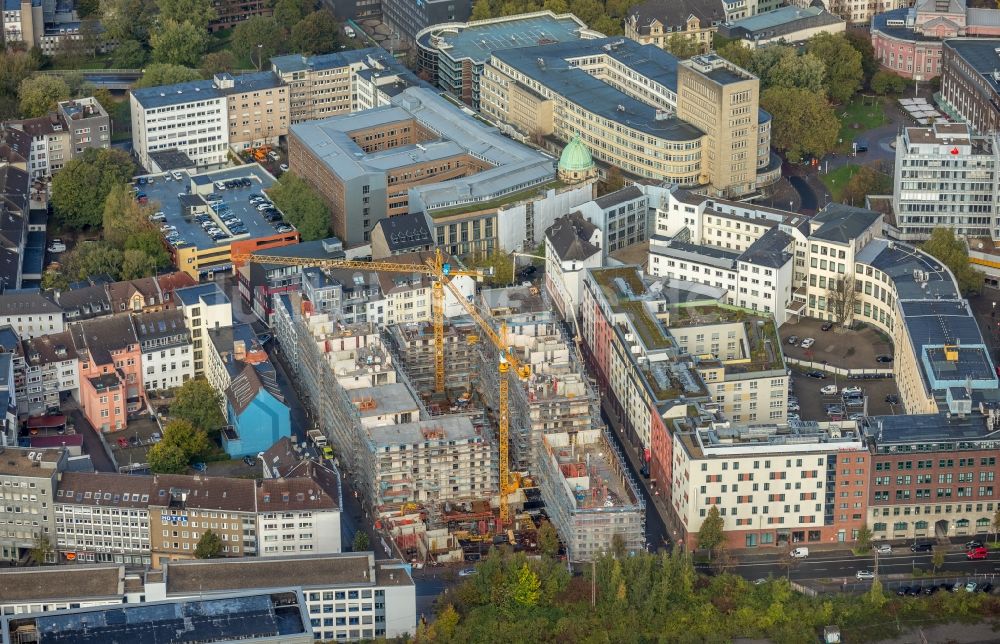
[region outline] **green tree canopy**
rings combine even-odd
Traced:
[[[106,149],[88,148],[83,154],[70,160],[52,179],[52,202],[56,215],[63,224],[71,228],[80,228],[99,225],[102,221],[105,199],[114,187],[130,181],[135,168],[128,154],[121,150],[110,148]]]
[[[187,21],[200,30],[206,31],[210,22],[216,19],[218,15],[212,4],[211,0],[156,0],[161,20],[167,20],[179,23]]]
[[[277,0],[274,5],[273,16],[276,23],[282,28],[289,31],[300,21],[313,11],[315,4],[312,0]]]
[[[107,275],[114,279],[118,279],[120,275],[123,261],[123,254],[121,250],[112,246],[105,241],[84,243],[65,255],[63,259],[63,268],[69,280],[76,281],[85,279],[91,276]]]
[[[18,95],[21,114],[25,118],[31,118],[43,116],[49,112],[55,110],[57,102],[71,98],[71,91],[65,80],[58,76],[50,75],[35,75],[22,81],[18,90]]]
[[[847,40],[854,49],[858,51],[861,56],[861,64],[863,72],[863,81],[866,86],[880,68],[879,62],[876,58],[870,34],[865,30],[848,29],[844,34]]]
[[[352,551],[359,552],[367,551],[369,548],[369,538],[367,533],[362,530],[357,530],[355,533],[352,544]]]
[[[110,55],[110,61],[114,68],[123,69],[139,69],[146,63],[148,56],[146,50],[139,41],[132,39],[128,39],[118,44],[112,51]]]
[[[808,155],[820,157],[829,152],[835,146],[840,124],[825,97],[817,93],[804,89],[775,87],[762,92],[760,106],[772,115],[772,145],[779,150],[783,150],[790,161],[796,162]]]
[[[235,55],[229,50],[221,50],[223,51],[214,52],[207,54],[203,59],[201,63],[200,69],[203,76],[208,77],[221,72],[232,72],[238,68],[238,61]]]
[[[887,70],[879,70],[871,77],[870,84],[871,90],[875,93],[882,96],[889,94],[902,94],[905,90],[907,86],[907,80],[896,74]]]
[[[194,557],[198,559],[208,559],[221,557],[223,552],[223,546],[221,538],[209,528],[200,538],[195,549]]]
[[[824,62],[826,69],[826,84],[828,96],[833,102],[841,104],[848,102],[855,93],[861,89],[864,77],[861,60],[862,56],[850,43],[843,34],[834,34],[823,32],[812,37],[807,44],[807,52]]]
[[[199,65],[208,47],[208,36],[206,31],[189,21],[178,22],[173,20],[166,19],[160,21],[157,27],[150,35],[150,42],[152,49],[153,62],[192,67]]]
[[[701,45],[694,37],[675,32],[670,35],[663,48],[675,56],[680,59],[686,59],[699,54],[703,53]]]
[[[112,189],[105,200],[102,224],[103,238],[113,246],[124,250],[122,261],[120,279],[129,279],[155,275],[157,270],[170,265],[170,257],[164,246],[161,234],[149,218],[156,208],[157,204],[142,205],[135,200],[129,185],[121,184]]]
[[[268,59],[284,50],[285,35],[282,29],[273,18],[256,16],[240,23],[234,30],[231,42],[232,49],[237,56],[248,60],[256,67],[261,69],[267,66]]]
[[[201,79],[202,75],[198,70],[180,65],[167,64],[161,63],[154,63],[146,67],[144,73],[134,87],[138,88],[153,87],[197,80]]]
[[[100,0],[100,8],[101,22],[104,29],[105,40],[122,42],[132,40],[147,44],[155,15],[156,8],[154,3],[150,0]]]
[[[193,426],[190,422],[180,419],[173,419],[164,426],[162,439],[148,450],[148,457],[151,470],[156,473],[177,473],[186,471],[188,466],[194,459],[203,457],[211,451],[212,445],[204,431]]]
[[[327,53],[336,49],[339,29],[339,25],[333,14],[327,8],[309,14],[293,26],[291,33],[292,50],[306,54],[314,54]]]
[[[819,93],[824,91],[825,69],[824,63],[812,54],[797,55],[794,51],[787,51],[770,70],[767,83],[769,87],[800,88]]]
[[[929,240],[921,246],[923,250],[936,258],[949,268],[954,275],[963,294],[981,293],[984,281],[983,273],[973,268],[968,257],[968,250],[964,241],[956,237],[952,229],[945,227],[937,227],[933,231]]]
[[[154,473],[172,473],[177,474],[186,472],[188,468],[190,460],[188,456],[183,449],[176,445],[162,440],[154,445],[147,451],[147,459],[150,469]]]
[[[122,263],[119,278],[123,280],[129,280],[152,276],[156,274],[157,267],[156,260],[142,251],[133,249],[126,249],[122,255]]]
[[[539,551],[548,556],[553,557],[559,552],[559,540],[557,531],[549,521],[545,521],[539,526],[537,537]]]
[[[870,166],[865,165],[858,169],[850,178],[841,195],[841,200],[845,203],[857,206],[864,206],[868,195],[883,195],[892,192],[892,178]]]
[[[724,543],[725,538],[724,529],[724,520],[721,516],[717,507],[714,504],[709,510],[698,533],[698,547],[711,551],[715,550]]]
[[[203,378],[195,378],[187,381],[177,390],[175,399],[170,408],[171,417],[187,421],[196,428],[212,434],[219,431],[226,423],[225,418],[221,410],[221,395]]]
[[[0,52],[0,95],[15,99],[22,82],[40,68],[39,60],[25,52],[10,50]]]
[[[269,191],[269,195],[288,220],[298,229],[303,241],[308,241],[326,238],[329,234],[330,220],[330,211],[326,204],[316,191],[304,180],[292,172],[285,172]]]

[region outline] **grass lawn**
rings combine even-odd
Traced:
[[[828,173],[819,175],[820,179],[830,192],[834,202],[840,202],[843,191],[851,177],[860,169],[859,165],[851,164],[839,167]]]
[[[865,132],[888,122],[884,112],[884,105],[881,98],[872,105],[870,99],[863,103],[861,97],[856,97],[852,102],[845,106],[836,109],[836,115],[840,122],[840,130],[838,136],[838,150],[849,151],[853,141]]]

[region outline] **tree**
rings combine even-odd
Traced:
[[[814,55],[825,64],[827,94],[834,103],[846,103],[861,88],[864,77],[861,62],[861,54],[851,45],[843,34],[834,34],[823,32],[811,37],[807,44],[807,52]]]
[[[194,554],[195,558],[200,559],[207,559],[218,558],[222,556],[223,546],[221,538],[209,528],[199,539]]]
[[[279,0],[274,4],[273,17],[275,22],[282,28],[286,30],[290,30],[300,21],[313,11],[314,3],[310,0]]]
[[[139,41],[133,39],[129,39],[121,42],[114,48],[110,55],[110,60],[113,67],[121,69],[137,69],[142,67],[146,62],[148,57],[145,49]]]
[[[63,267],[69,281],[83,280],[91,276],[107,276],[116,281],[120,276],[123,259],[122,251],[103,241],[83,244],[64,256]]]
[[[539,551],[545,556],[554,557],[558,554],[559,548],[559,541],[558,534],[551,522],[546,521],[541,524],[538,530],[537,537]]]
[[[841,195],[841,200],[846,203],[859,206],[865,206],[867,196],[891,193],[892,187],[891,177],[870,166],[862,166],[851,176]]]
[[[157,0],[156,4],[159,10],[160,20],[167,20],[179,23],[187,21],[203,32],[207,30],[210,22],[217,18],[217,13],[209,0]]]
[[[147,452],[147,459],[150,470],[154,473],[172,473],[176,474],[183,473],[187,471],[190,460],[187,454],[178,446],[161,440],[160,442],[153,445]]]
[[[815,93],[824,91],[825,68],[824,63],[812,54],[797,55],[794,51],[790,51],[773,66],[767,80],[768,87],[784,87],[805,89]]]
[[[872,584],[867,596],[870,604],[876,608],[880,608],[885,604],[886,600],[882,587],[881,581],[876,577],[872,582]]]
[[[171,417],[187,421],[196,428],[209,433],[218,432],[226,422],[221,410],[221,395],[203,378],[195,378],[187,381],[177,390],[175,399],[170,408]]]
[[[861,64],[865,84],[869,83],[877,71],[879,71],[880,65],[876,57],[870,36],[864,30],[852,30],[844,32],[845,37],[849,43],[861,56]]]
[[[47,562],[54,554],[54,549],[51,542],[47,536],[39,535],[36,538],[30,552],[32,560],[39,566]]]
[[[238,61],[234,54],[226,49],[221,51],[209,53],[203,58],[200,69],[203,76],[208,77],[221,72],[231,72],[238,68]]]
[[[268,192],[274,203],[291,223],[298,229],[303,241],[308,241],[326,238],[329,234],[330,212],[326,204],[316,191],[304,180],[292,172],[285,172]]]
[[[966,246],[962,240],[957,238],[951,228],[943,227],[937,227],[933,231],[929,240],[921,246],[923,250],[938,259],[952,272],[956,279],[961,292],[966,295],[981,292],[984,281],[984,274],[974,269],[970,263]]]
[[[50,269],[45,271],[42,275],[41,283],[40,285],[42,290],[64,290],[68,288],[69,282],[65,272],[61,270]]]
[[[997,542],[998,538],[998,535],[1000,535],[1000,506],[999,506],[995,513],[992,522],[992,526],[994,533],[994,542]]]
[[[125,243],[125,251],[133,250],[140,251],[150,259],[157,270],[165,268],[171,264],[171,258],[165,247],[161,233],[151,225],[133,233]]]
[[[450,640],[454,636],[455,630],[460,620],[460,616],[452,604],[448,603],[444,608],[439,611],[433,624],[436,634],[446,641]]]
[[[188,21],[177,22],[172,20],[162,20],[157,29],[150,34],[150,40],[154,62],[193,67],[199,64],[208,47],[208,37],[207,32]]]
[[[286,40],[282,29],[272,18],[256,16],[242,22],[234,29],[232,39],[232,49],[236,55],[249,61],[259,69],[263,67],[264,61],[282,51],[282,44]]]
[[[83,154],[68,161],[60,172],[52,178],[52,203],[56,214],[62,223],[71,228],[80,228],[99,225],[102,220],[105,200],[113,187],[130,181],[135,168],[128,154],[121,150],[110,148],[106,149],[88,148]]]
[[[872,76],[870,83],[871,90],[881,96],[889,94],[899,95],[905,91],[907,84],[907,80],[894,73],[886,70],[880,70]]]
[[[40,68],[40,63],[36,58],[25,52],[9,50],[0,52],[0,95],[12,98],[17,96],[21,83]]]
[[[664,49],[675,56],[680,59],[686,59],[699,54],[703,53],[702,46],[694,37],[685,35],[674,31],[669,37],[664,45]]]
[[[833,314],[837,322],[845,329],[851,329],[855,312],[855,306],[858,302],[858,288],[860,284],[855,279],[852,273],[840,279],[830,278],[829,283],[829,288],[826,293],[828,311]]]
[[[537,574],[528,567],[527,563],[523,563],[518,571],[512,594],[514,602],[521,606],[535,606],[538,601],[540,593],[540,582]]]
[[[717,36],[715,39],[715,50],[718,55],[738,66],[748,70],[753,71],[753,61],[755,57],[755,51],[743,45],[739,39],[728,40]],[[762,85],[761,90],[765,89]]]
[[[155,16],[155,5],[150,0],[100,0],[100,13],[106,41],[114,41],[123,42],[129,40],[133,40],[143,43],[148,42],[149,34]]]
[[[135,85],[136,88],[154,87],[202,79],[201,73],[197,70],[180,65],[167,64],[161,63],[155,63],[146,67],[143,75]]]
[[[37,75],[24,79],[21,83],[18,90],[18,95],[21,113],[24,118],[31,118],[43,116],[49,112],[55,110],[58,101],[69,99],[71,95],[70,89],[66,82],[58,76],[50,75]]]
[[[717,506],[713,505],[709,510],[698,533],[698,547],[709,550],[710,554],[723,544],[725,539],[724,528],[724,520],[721,516]]]
[[[99,13],[99,0],[79,0],[76,5],[76,9],[79,17],[82,19]]]
[[[480,252],[465,260],[465,264],[469,270],[482,270],[484,274],[484,280],[487,285],[494,286],[505,286],[511,284],[515,277],[513,273],[514,268],[512,256],[503,253],[499,249],[495,249],[491,254]]]
[[[839,123],[831,107],[823,96],[805,89],[775,87],[767,90],[761,95],[760,106],[772,115],[772,145],[778,149],[783,150],[790,161],[797,162],[805,155],[821,157],[834,148],[839,130]]]
[[[367,533],[362,530],[359,530],[355,532],[352,544],[352,551],[359,552],[367,551],[369,548],[369,538]]]
[[[944,548],[938,547],[933,548],[932,561],[932,568],[935,573],[944,565],[946,553]]]
[[[336,47],[339,25],[333,14],[329,10],[323,9],[309,14],[295,24],[291,31],[291,40],[294,51],[306,54],[318,54],[333,51]]]
[[[863,526],[858,531],[856,542],[858,551],[866,552],[871,549],[873,533],[867,526]]]
[[[102,221],[103,239],[116,247],[123,248],[131,235],[138,230],[149,226],[149,216],[155,211],[151,205],[142,205],[135,199],[132,191],[127,183],[121,183],[112,187],[104,201]]]
[[[123,280],[129,280],[152,276],[156,275],[157,269],[156,260],[142,251],[133,249],[123,251],[122,264],[119,277]]]

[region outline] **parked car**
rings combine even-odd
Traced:
[[[845,396],[849,396],[860,395],[863,393],[861,388],[858,386],[848,386],[843,388],[841,393]]]
[[[790,345],[796,345],[799,339],[797,335],[792,335],[787,338],[787,343]]]
[[[825,322],[821,327],[821,331],[825,332],[831,330],[833,326],[834,325],[830,322]]]
[[[993,587],[992,583],[987,582],[980,585],[977,591],[988,594],[992,592]]]
[[[908,594],[910,590],[910,586],[902,586],[898,588],[896,592],[897,596],[904,596]]]
[[[799,414],[795,413],[790,413],[785,417],[789,421],[800,421],[801,419]]]
[[[199,472],[203,472],[207,470],[207,465],[203,462],[195,462],[190,466],[195,470]]]
[[[875,359],[877,363],[889,363],[893,362],[892,356],[884,355],[878,355]]]
[[[281,164],[280,163],[279,168],[282,172],[287,172],[289,168],[290,167],[286,164]]]
[[[176,170],[170,173],[170,175],[173,179],[178,181],[183,180],[184,176],[185,175],[181,172]]]
[[[977,582],[973,581],[971,581],[966,584],[965,589],[966,592],[974,592],[977,590],[978,586]]]
[[[860,407],[864,405],[864,398],[860,397],[846,397],[844,400],[848,407]]]
[[[964,588],[964,583],[960,581],[956,581],[949,589],[950,592],[956,592]]]
[[[816,339],[809,337],[801,341],[800,348],[807,349],[814,345]]]
[[[256,459],[250,456],[246,456],[241,460],[247,465],[253,467],[256,463]]]
[[[941,589],[939,585],[935,584],[924,588],[924,595],[933,595]]]
[[[929,542],[918,542],[911,545],[910,548],[911,552],[929,552],[933,550],[933,544]]]
[[[837,393],[838,389],[836,385],[832,384],[825,386],[821,388],[820,393],[826,395],[833,395]]]
[[[278,161],[280,159],[280,155],[276,152],[272,150],[272,151],[268,152],[268,153],[267,157],[274,161]]]
[[[152,221],[166,221],[166,216],[163,211],[158,211],[148,217]]]
[[[214,188],[217,190],[221,191],[226,189],[226,183],[222,181],[216,181],[214,184]]]
[[[899,396],[892,394],[890,394],[885,397],[885,402],[894,405],[899,404]]]
[[[118,438],[116,442],[120,448],[127,448],[129,447],[129,443],[127,439],[123,437],[122,438]]]
[[[887,555],[892,553],[892,548],[890,544],[880,544],[873,546],[874,551],[879,554]]]
[[[875,577],[874,572],[866,569],[864,570],[860,570],[856,572],[856,578],[859,580],[873,580]]]
[[[58,237],[52,240],[47,248],[48,252],[55,253],[60,253],[65,252],[67,247]]]
[[[787,411],[792,412],[797,412],[801,411],[800,405],[796,403],[789,403],[787,407]]]
[[[971,540],[965,544],[965,549],[969,550],[977,548],[984,547],[984,545],[981,541],[977,540]]]
[[[820,371],[814,370],[806,373],[808,377],[816,379],[826,379],[826,374]]]
[[[848,420],[857,422],[862,420],[864,418],[864,414],[862,413],[852,413],[848,415]]]
[[[459,577],[466,577],[471,576],[476,574],[476,568],[465,568],[459,571]]]
[[[790,555],[793,558],[807,558],[809,554],[809,549],[806,547],[798,547],[791,550]]]

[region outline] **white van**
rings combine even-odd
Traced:
[[[790,556],[794,558],[807,558],[809,554],[809,549],[804,547],[800,547],[792,550]]]

